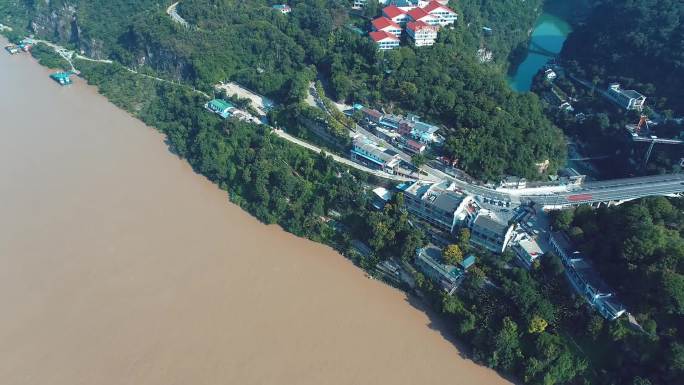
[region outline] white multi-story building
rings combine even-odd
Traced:
[[[415,47],[431,46],[436,42],[439,27],[431,25],[421,21],[408,22],[406,30],[409,37],[414,43]]]
[[[377,45],[380,50],[386,50],[393,49],[399,47],[400,39],[395,35],[391,33],[383,31],[375,31],[368,33],[371,38]]]
[[[395,5],[391,5],[382,9],[382,15],[387,18],[400,25],[405,25],[406,22],[410,21],[410,17],[405,10],[401,9]]]
[[[513,238],[515,226],[504,221],[504,219],[498,217],[495,213],[481,208],[471,225],[471,233],[470,242],[478,246],[483,247],[495,253],[501,253],[506,249]]]
[[[626,309],[617,299],[615,295],[612,291],[598,275],[591,264],[583,254],[573,248],[570,241],[564,233],[560,232],[550,234],[549,243],[554,252],[559,256],[565,268],[565,273],[575,290],[581,295],[605,318],[609,320],[614,320],[626,313]]]
[[[435,18],[440,26],[444,26],[454,24],[458,16],[455,11],[444,5],[436,1],[432,1],[428,4],[422,8],[425,12]]]
[[[607,93],[608,97],[625,110],[635,110],[642,111],[645,104],[646,98],[645,96],[634,90],[625,90],[621,88],[620,84],[614,83],[609,86]]]
[[[528,235],[524,235],[522,239],[519,240],[514,244],[513,249],[516,253],[522,265],[527,269],[531,269],[535,261],[539,259],[543,254],[543,252],[538,243],[536,239],[533,238]]]
[[[440,19],[435,16],[431,15],[422,8],[415,8],[407,13],[411,21],[415,21],[416,22],[420,21],[430,25],[439,25]]]
[[[394,174],[396,169],[402,160],[397,153],[389,149],[380,146],[365,137],[359,137],[354,140],[350,155],[352,160],[367,167],[384,171],[390,174]]]
[[[439,183],[417,181],[404,190],[404,200],[406,208],[409,212],[440,230],[451,234],[457,227],[467,219],[468,213],[468,207],[472,201],[472,197],[467,196],[459,192],[455,191],[454,186],[450,185],[445,182]]]
[[[367,3],[367,0],[354,0],[352,7],[354,9],[361,9],[365,7]]]
[[[385,17],[378,17],[372,21],[372,27],[374,31],[381,31],[391,33],[397,37],[401,37],[402,30],[400,25]]]

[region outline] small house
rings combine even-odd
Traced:
[[[291,12],[292,10],[290,6],[286,4],[277,4],[272,6],[273,9],[278,11],[283,14],[287,14]]]
[[[215,113],[225,119],[231,116],[234,111],[235,111],[235,107],[230,103],[222,99],[214,99],[205,104],[205,108],[210,111]]]
[[[70,77],[70,73],[66,72],[58,72],[50,75],[50,79],[51,78],[61,85],[65,86],[66,85],[72,84],[72,81]]]

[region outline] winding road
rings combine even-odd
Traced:
[[[404,182],[415,181],[415,179],[408,178],[396,175],[392,175],[381,171],[369,168],[354,162],[349,159],[330,153],[325,153],[330,156],[337,162],[367,173],[372,174],[378,177],[399,182]],[[320,154],[323,150],[320,148],[293,136],[280,129],[274,128],[273,127],[272,132],[281,138]]]
[[[446,180],[452,182],[465,193],[492,200],[506,206],[535,203],[548,207],[558,208],[572,205],[608,202],[621,202],[648,196],[663,195],[669,196],[682,195],[684,191],[684,174],[661,175],[596,182],[588,182],[577,185],[572,184],[518,189],[499,189],[485,186],[460,179],[429,166],[424,166],[423,170],[427,172],[429,180]],[[416,179],[393,175],[366,167],[341,156],[330,154],[335,161],[381,178],[398,182],[415,181]],[[112,64],[111,60],[87,58],[53,43],[42,40],[36,40],[51,47],[71,65],[72,70],[76,70],[73,59]],[[321,148],[294,137],[281,130],[271,127],[274,133],[285,140],[318,153],[323,152]],[[208,94],[189,86],[139,72],[127,67],[123,67],[129,72],[159,81],[187,88],[208,98]],[[176,12],[178,1],[167,8],[167,14],[177,23],[188,26],[187,22]],[[357,125],[357,130],[371,137],[376,137]],[[396,149],[402,159],[411,159],[408,155]]]
[[[173,21],[187,28],[188,27],[190,26],[188,22],[182,17],[177,13],[177,7],[181,1],[177,1],[169,6],[166,10],[166,13],[170,16]]]

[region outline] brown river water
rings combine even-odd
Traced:
[[[0,51],[0,385],[82,385],[325,384],[509,384],[494,372],[463,357],[442,332],[440,325],[401,292],[364,276],[363,272],[330,248],[290,235],[276,226],[265,226],[229,202],[225,194],[168,151],[160,134],[115,107],[79,78],[71,87],[61,87],[48,78],[49,72],[25,55],[10,56]]]

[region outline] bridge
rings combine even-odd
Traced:
[[[551,208],[558,208],[583,204],[620,203],[631,200],[651,196],[677,196],[684,193],[684,174],[661,175],[620,179],[584,183],[577,187],[564,191],[539,195],[520,195],[520,203],[533,202]]]
[[[558,56],[558,52],[553,52],[543,47],[537,43],[535,42],[530,42],[529,46],[528,47],[528,52],[552,58],[554,58]]]
[[[684,194],[684,174],[660,175],[578,183],[560,184],[546,184],[535,187],[513,189],[495,188],[468,182],[449,176],[449,180],[455,184],[457,188],[465,193],[489,200],[502,206],[508,207],[535,203],[550,209],[557,209],[585,204],[617,204],[636,199],[651,196],[678,196]]]

